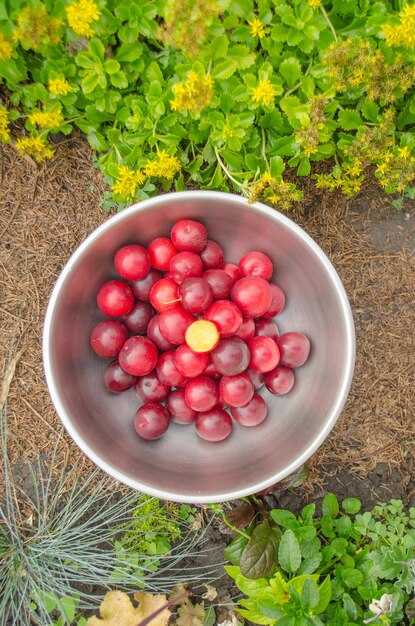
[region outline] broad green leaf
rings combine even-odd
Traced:
[[[322,504],[322,509],[323,515],[327,515],[333,518],[337,517],[339,511],[339,507],[338,502],[336,497],[332,492],[328,492],[324,498]]]
[[[248,596],[254,596],[264,589],[268,587],[268,581],[264,578],[255,580],[246,578],[241,572],[240,568],[237,566],[225,566],[224,568],[230,577],[234,580],[236,585],[241,592]]]
[[[289,529],[284,532],[280,541],[278,552],[278,558],[281,568],[288,573],[295,573],[299,568],[302,561],[300,547],[297,539],[295,536],[293,531]]]
[[[47,613],[51,613],[55,609],[56,609],[58,605],[58,601],[56,597],[50,592],[44,592],[40,590],[36,590],[33,594],[33,598],[38,605],[43,605]]]
[[[364,124],[364,123],[359,113],[357,111],[346,109],[338,112],[338,117],[341,128],[345,130],[352,130],[357,129]]]
[[[234,565],[239,565],[241,555],[249,539],[241,535],[236,536],[230,544],[224,549],[224,556]]]
[[[228,49],[229,41],[227,35],[222,35],[215,37],[212,41],[210,45],[211,52],[211,56],[212,60],[215,60],[226,57]]]
[[[376,123],[378,119],[379,111],[379,107],[376,103],[368,101],[362,107],[362,113],[366,119],[367,119],[372,122]]]
[[[345,593],[342,597],[344,610],[346,611],[347,615],[350,620],[357,620],[358,617],[358,613],[356,604],[349,594]]]
[[[296,516],[291,512],[287,510],[283,509],[273,509],[271,512],[271,516],[274,521],[278,524],[284,528],[294,529],[299,526]],[[273,176],[278,177],[283,173],[284,169],[283,160],[279,157],[273,157],[271,160],[271,172]]]
[[[354,568],[342,568],[341,573],[342,579],[345,585],[350,588],[356,588],[362,584],[363,578],[363,574],[358,570]]]
[[[299,574],[313,574],[318,568],[322,560],[322,556],[321,552],[318,552],[310,557],[306,558],[302,561],[298,571]]]
[[[302,72],[300,63],[296,57],[289,57],[282,62],[278,70],[285,80],[287,84],[290,89],[296,84],[301,76]]]
[[[281,177],[285,169],[285,165],[283,159],[279,155],[271,157],[270,161],[270,171],[272,176],[278,179]],[[275,521],[285,528],[289,528],[293,529],[298,527],[298,523],[294,515],[293,516],[295,523],[293,522],[292,518],[287,517],[280,514],[279,519],[273,516],[274,511],[272,511],[271,516]],[[286,511],[282,511],[282,514],[291,512]]]
[[[227,56],[229,60],[230,59],[234,60],[237,64],[238,69],[245,69],[249,67],[255,63],[256,58],[255,54],[251,52],[247,46],[239,45],[234,45],[229,48]]]
[[[159,83],[163,84],[164,82],[164,78],[159,65],[154,61],[152,61],[148,66],[146,71],[146,75],[148,79],[151,83]]]
[[[309,158],[305,157],[301,159],[297,169],[297,174],[300,176],[307,176],[310,174],[311,168],[310,162]]]
[[[301,594],[301,604],[303,608],[307,610],[314,609],[317,607],[320,599],[319,589],[317,584],[310,578],[307,578],[304,583]]]
[[[288,588],[287,583],[280,572],[277,572],[273,578],[271,578],[269,584],[276,603],[281,604],[287,603],[289,599]]]
[[[314,610],[316,614],[323,613],[326,609],[331,599],[332,595],[332,590],[330,578],[328,575],[324,580],[319,586],[319,602],[317,606],[316,606]]]
[[[203,626],[215,626],[216,622],[216,615],[213,606],[209,606],[205,608],[205,616],[203,624]]]
[[[347,553],[348,541],[344,538],[335,538],[331,543],[331,547],[335,556],[339,557],[343,556]]]
[[[121,45],[118,49],[116,55],[116,60],[120,62],[132,62],[136,60],[141,56],[143,52],[143,48],[139,43],[135,42],[126,42]]]
[[[13,59],[7,60],[0,60],[0,77],[5,78],[8,82],[13,84],[18,83],[26,79],[26,72],[21,70]]]
[[[95,56],[102,61],[104,61],[105,48],[103,43],[98,39],[94,38],[90,40],[88,50],[91,53]]]
[[[272,29],[270,34],[272,39],[275,41],[280,42],[284,42],[287,40],[288,30],[283,24],[275,24]]]
[[[361,508],[361,501],[356,498],[355,498],[349,497],[351,498],[347,498],[342,501],[342,508],[344,512],[350,514],[354,514],[358,513]]]
[[[76,611],[78,604],[76,598],[72,597],[64,597],[60,599],[60,603],[62,607],[63,611],[68,622],[72,622],[75,618]]]
[[[119,71],[120,69],[120,64],[114,59],[109,59],[104,62],[104,68],[105,72],[109,74],[113,74]]]
[[[278,560],[278,546],[281,535],[281,530],[271,526],[268,520],[263,520],[253,531],[251,536],[240,557],[240,563],[241,573],[246,577],[256,579],[270,576],[275,570]]]
[[[227,59],[220,62],[213,67],[212,71],[212,75],[214,79],[219,80],[223,80],[228,78],[234,74],[238,66],[236,61],[232,59]]]
[[[336,520],[335,522],[335,526],[337,531],[340,535],[343,535],[348,536],[349,535],[352,528],[352,522],[349,516],[348,515],[344,515]]]
[[[92,93],[99,84],[100,80],[100,76],[96,74],[92,74],[88,75],[82,80],[81,85],[82,89],[84,93],[88,94]]]
[[[107,142],[106,142],[104,137],[101,133],[97,132],[92,132],[87,134],[87,139],[92,148],[98,151],[106,151],[107,149]]]
[[[128,80],[126,74],[122,71],[118,71],[110,75],[110,78],[111,84],[119,89],[124,89],[128,87]]]

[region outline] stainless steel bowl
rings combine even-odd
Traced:
[[[352,379],[355,351],[354,327],[348,299],[337,273],[319,246],[299,227],[288,218],[260,203],[249,205],[242,197],[213,191],[190,191],[159,196],[137,204],[110,219],[97,229],[80,245],[63,270],[52,293],[44,325],[44,364],[49,390],[59,416],[70,435],[89,458],[106,472],[122,482],[143,492],[174,501],[207,503],[233,499],[260,491],[288,476],[312,455],[331,431],[344,405]],[[305,332],[311,340],[312,350],[309,362],[296,371],[296,386],[287,396],[278,397],[263,391],[269,408],[268,417],[259,427],[247,428],[236,424],[231,436],[221,443],[210,443],[198,438],[193,427],[172,424],[165,437],[148,443],[135,435],[132,418],[139,405],[134,389],[118,395],[107,392],[102,379],[106,363],[95,355],[89,347],[90,330],[103,318],[96,305],[96,294],[102,283],[116,277],[112,262],[115,251],[121,246],[134,242],[145,245],[157,236],[168,236],[174,222],[182,218],[192,218],[204,222],[210,236],[223,246],[228,262],[237,262],[246,251],[258,249],[271,256],[275,266],[274,279],[286,292],[287,304],[277,321],[281,332],[292,330]]]

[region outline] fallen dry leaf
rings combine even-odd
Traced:
[[[178,616],[176,622],[176,626],[203,626],[205,618],[205,610],[203,604],[196,604],[194,605],[188,600],[178,608],[177,612]]]
[[[137,592],[134,597],[140,603],[138,607],[134,607],[127,594],[119,591],[110,591],[105,596],[100,606],[100,610],[101,618],[94,616],[87,620],[87,626],[135,626],[165,604],[167,601],[166,595],[155,595],[143,592]],[[152,620],[152,626],[167,626],[171,613],[167,608]]]
[[[217,589],[213,586],[210,585],[206,583],[205,582],[203,586],[206,588],[206,592],[201,596],[204,600],[212,601],[217,598],[218,594]]]

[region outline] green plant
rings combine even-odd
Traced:
[[[225,568],[245,597],[239,601],[241,615],[255,623],[284,626],[331,625],[354,626],[363,623],[401,624],[404,616],[404,607],[415,590],[415,507],[406,512],[401,501],[395,500],[375,506],[371,512],[359,513],[361,503],[353,497],[343,500],[341,508],[334,494],[328,493],[323,500],[321,516],[315,516],[315,504],[308,504],[297,517],[288,510],[274,509],[268,515],[264,510],[262,520],[255,519],[246,530],[239,534],[224,551],[232,565]],[[415,624],[413,616],[408,623]]]
[[[63,0],[6,0],[0,11],[0,79],[8,89],[8,108],[0,108],[0,139],[11,142],[19,152],[39,162],[53,155],[55,145],[46,139],[60,133],[69,134],[75,125],[84,133],[96,153],[96,161],[111,189],[102,200],[106,209],[149,197],[163,188],[180,190],[189,185],[210,189],[236,190],[252,200],[260,199],[285,210],[303,194],[284,174],[288,167],[299,176],[313,175],[317,187],[353,195],[359,190],[370,168],[385,192],[405,195],[415,179],[415,142],[412,126],[415,119],[415,6],[404,0],[208,0],[76,0],[68,3]],[[328,159],[334,159],[324,172],[317,164]]]
[[[85,478],[81,477],[79,464],[70,465],[68,458],[60,459],[58,455],[59,437],[46,463],[39,459],[36,464],[27,463],[29,479],[23,490],[14,479],[8,457],[8,437],[13,435],[7,429],[7,394],[19,353],[8,368],[0,400],[0,431],[5,491],[0,508],[0,624],[10,626],[25,626],[29,623],[60,626],[72,622],[79,611],[88,608],[96,608],[106,591],[115,586],[126,591],[145,588],[150,591],[169,591],[179,580],[205,581],[211,576],[211,568],[203,565],[205,530],[195,534],[185,522],[179,526],[180,508],[164,507],[155,499],[119,487],[114,481],[96,469]],[[183,569],[183,559],[202,556],[201,565]],[[159,539],[155,549],[151,548],[148,533]],[[79,614],[78,626],[86,622]],[[59,472],[50,471],[57,466],[61,468]]]

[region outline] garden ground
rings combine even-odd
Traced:
[[[320,499],[328,489],[340,496],[356,496],[369,505],[380,499],[398,498],[415,505],[414,447],[415,441],[414,407],[415,403],[415,347],[413,331],[415,322],[415,202],[408,201],[401,213],[392,208],[390,200],[377,186],[368,184],[356,198],[350,200],[308,189],[302,204],[289,215],[316,240],[332,261],[342,280],[351,302],[357,332],[357,358],[354,379],[347,403],[332,433],[308,463],[308,479],[297,489],[288,489],[281,485],[268,497],[270,504],[295,510],[306,501]],[[82,139],[70,139],[60,145],[53,160],[41,166],[35,166],[17,156],[12,147],[4,146],[0,149],[1,196],[0,201],[0,328],[2,381],[11,358],[15,358],[16,369],[7,389],[11,460],[16,470],[16,478],[24,479],[24,458],[35,459],[49,450],[61,429],[44,382],[41,352],[41,338],[44,313],[52,287],[69,256],[90,232],[108,218],[98,203],[105,187],[99,172],[93,167],[90,149]],[[62,440],[62,460],[69,447],[72,464],[83,458],[82,471],[90,472],[90,464],[66,436]]]

